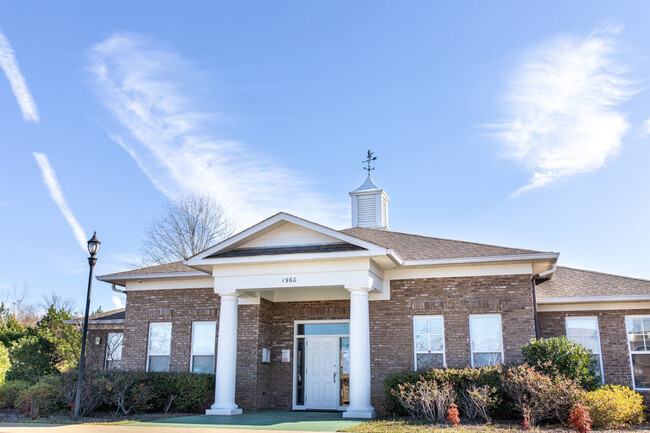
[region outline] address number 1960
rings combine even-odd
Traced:
[[[282,283],[293,283],[297,282],[297,278],[295,276],[293,277],[286,277],[282,278]]]

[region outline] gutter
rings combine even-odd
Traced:
[[[531,254],[505,255],[499,256],[472,257],[464,258],[451,258],[443,259],[421,260],[407,260],[403,261],[403,266],[417,266],[438,265],[474,263],[482,263],[505,262],[520,261],[543,260],[559,259],[559,253],[533,253]]]
[[[610,302],[648,301],[650,301],[650,295],[628,295],[626,296],[605,296],[583,297],[559,297],[541,298],[539,302],[542,304],[564,304],[587,303]]]
[[[538,315],[537,299],[536,290],[536,280],[551,274],[555,272],[557,268],[557,262],[555,262],[550,270],[545,271],[532,276],[531,281],[532,287],[534,314],[535,334],[535,338],[538,339],[540,338],[540,333]]]
[[[112,286],[112,290],[118,293],[125,294],[127,290],[119,289],[115,286],[117,285],[113,283]]]

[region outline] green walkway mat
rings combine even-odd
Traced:
[[[260,412],[250,412],[239,415],[232,416],[198,415],[164,419],[155,421],[134,423],[144,427],[145,425],[158,426],[164,425],[168,427],[190,427],[233,429],[302,431],[309,432],[332,432],[359,424],[366,420],[343,419],[341,412],[277,411],[264,411]]]

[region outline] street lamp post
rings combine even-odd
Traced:
[[[90,269],[89,274],[86,305],[83,325],[82,338],[81,355],[80,353],[78,380],[74,412],[74,420],[78,422],[80,406],[85,362],[85,353],[89,315],[93,274],[95,265],[97,261],[96,255],[99,249],[101,242],[96,238],[96,231],[92,237],[88,242],[88,249],[90,256],[88,259]]]

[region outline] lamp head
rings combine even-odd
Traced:
[[[90,254],[91,257],[94,257],[97,253],[99,249],[99,247],[101,243],[98,239],[95,231],[94,234],[92,238],[87,242],[88,246],[88,250]]]

